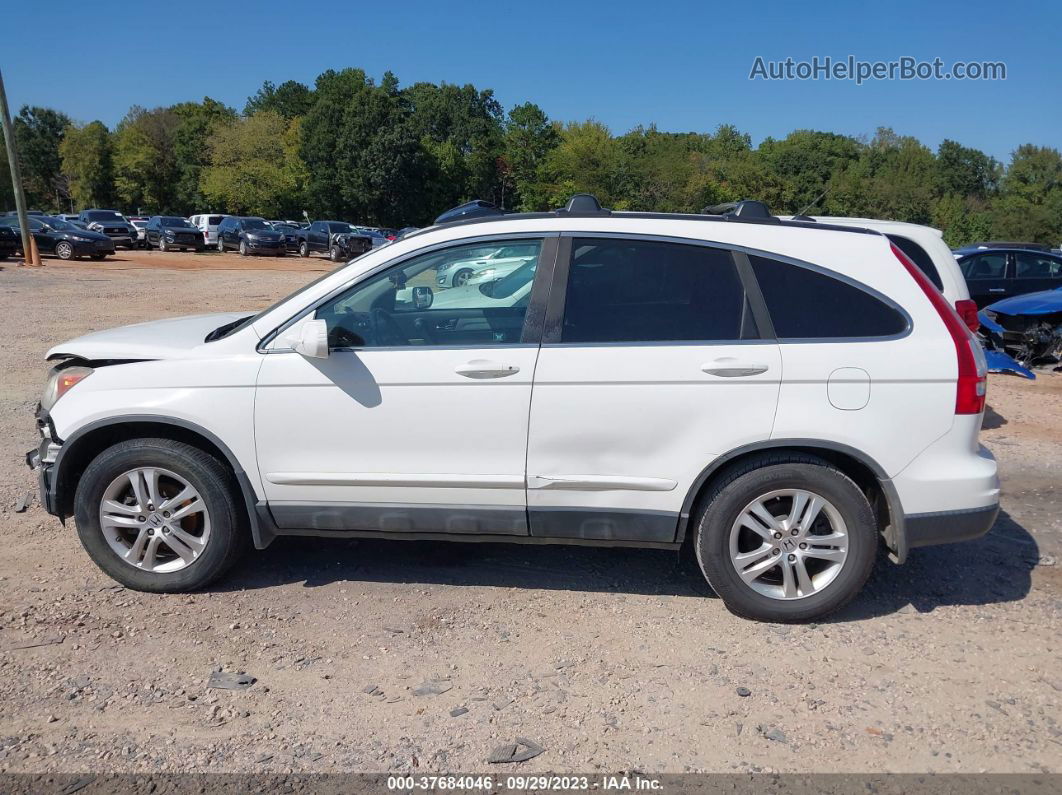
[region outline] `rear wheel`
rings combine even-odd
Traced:
[[[796,622],[816,619],[835,611],[855,597],[871,573],[877,549],[877,533],[873,512],[864,494],[852,480],[825,460],[803,455],[772,454],[751,459],[724,475],[706,496],[696,529],[695,552],[705,578],[731,611],[749,619],[777,622]]]
[[[92,559],[109,576],[128,587],[142,591],[177,592],[199,588],[218,578],[234,563],[247,544],[242,514],[234,497],[237,488],[230,473],[217,459],[190,445],[165,439],[134,439],[111,446],[90,463],[79,481],[75,497],[75,517],[80,540]]]

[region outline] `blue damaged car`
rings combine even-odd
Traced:
[[[1010,356],[1025,369],[1034,366],[1057,366],[1062,358],[1062,287],[1006,298],[987,306],[979,315],[982,322],[982,338],[987,337],[986,349],[1001,351]]]

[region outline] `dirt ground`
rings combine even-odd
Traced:
[[[264,306],[330,265],[324,260],[233,260],[232,269],[161,270],[218,256],[151,253],[106,264],[0,270],[0,726],[0,770],[17,772],[192,771],[544,771],[1027,772],[1062,771],[1062,567],[1057,562],[1062,551],[1062,374],[1044,374],[1035,382],[993,375],[984,438],[1001,462],[1004,512],[988,537],[961,545],[917,550],[904,568],[881,559],[863,595],[843,613],[815,626],[773,626],[738,620],[669,552],[436,543],[281,540],[264,552],[253,553],[215,590],[190,595],[154,597],[118,587],[91,564],[71,527],[64,528],[36,504],[16,514],[16,502],[36,486],[21,457],[37,443],[31,415],[47,372],[42,355],[50,345],[90,330],[163,316]],[[518,737],[533,739],[546,751],[522,765],[486,765],[491,750]],[[246,671],[258,679],[247,691],[207,689],[211,671]]]

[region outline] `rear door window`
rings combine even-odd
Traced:
[[[724,341],[758,337],[745,292],[729,251],[703,246],[644,240],[581,238],[573,240],[564,307],[561,343]]]
[[[1015,254],[1016,262],[1016,269],[1015,274],[1017,278],[1057,279],[1062,277],[1062,259],[1052,257],[1031,252],[1019,252]]]
[[[750,256],[751,264],[779,339],[870,338],[894,336],[908,330],[908,321],[902,313],[884,301],[855,285],[817,270],[760,256]]]

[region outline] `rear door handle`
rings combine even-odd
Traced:
[[[989,288],[988,292],[995,293],[1002,293],[1006,292],[1006,288]]]
[[[722,364],[719,362],[712,362],[702,366],[702,371],[708,374],[720,377],[746,377],[761,374],[765,372],[769,369],[768,365],[755,363],[732,363]]]
[[[454,372],[465,377],[475,379],[489,379],[506,377],[519,373],[520,367],[488,360],[477,359],[457,366]]]

